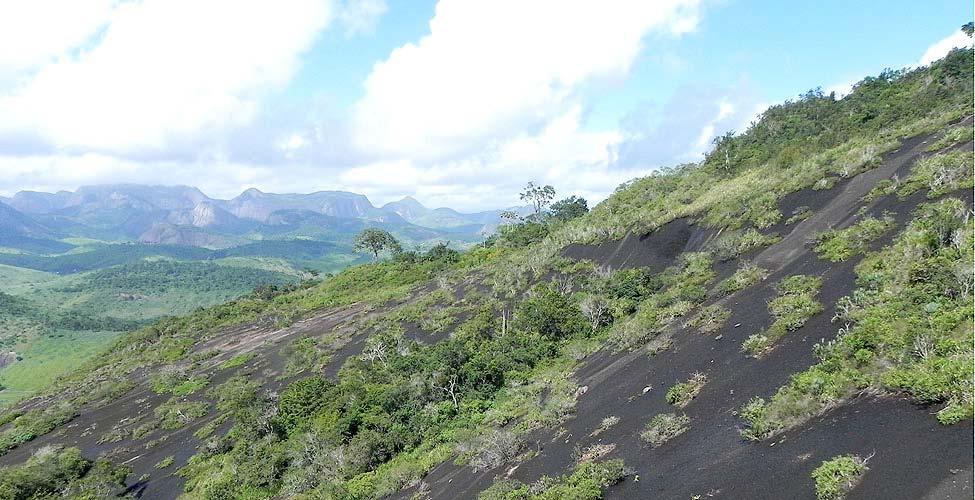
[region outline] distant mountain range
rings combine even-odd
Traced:
[[[467,214],[448,208],[429,209],[410,196],[376,208],[365,195],[340,191],[323,191],[306,194],[282,194],[266,193],[252,188],[229,200],[211,198],[195,187],[115,184],[79,187],[75,192],[61,191],[54,193],[22,191],[11,197],[0,197],[0,245],[15,248],[32,247],[72,237],[115,242],[123,241],[194,246],[212,248],[226,248],[269,239],[306,239],[335,242],[348,242],[358,231],[371,226],[385,228],[403,241],[420,245],[449,240],[463,244],[478,241],[494,231],[500,222],[501,209]]]

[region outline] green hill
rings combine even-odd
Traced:
[[[153,498],[485,498],[705,498],[815,498],[852,492],[864,498],[969,498],[972,466],[973,276],[972,161],[973,51],[956,50],[931,66],[865,78],[842,100],[816,91],[769,109],[744,133],[722,137],[704,160],[629,181],[591,211],[574,219],[539,218],[503,228],[498,236],[461,254],[443,247],[349,268],[327,279],[282,290],[268,289],[182,316],[162,319],[131,333],[41,394],[3,412],[0,430],[0,487],[41,495],[62,491],[111,491]],[[147,275],[146,289],[162,286]]]

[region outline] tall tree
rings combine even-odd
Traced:
[[[537,217],[542,212],[555,196],[555,189],[550,185],[538,186],[533,182],[529,182],[520,194],[520,200],[531,203],[534,213]]]
[[[360,232],[354,239],[354,248],[358,251],[370,251],[374,256],[374,260],[378,260],[378,255],[380,251],[387,250],[397,252],[401,250],[399,242],[388,232],[384,230],[376,228],[367,228]]]
[[[552,218],[558,221],[567,221],[586,214],[589,211],[587,199],[574,195],[556,202],[551,205],[551,214]]]

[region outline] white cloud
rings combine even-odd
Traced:
[[[927,49],[918,62],[919,66],[927,65],[943,57],[954,48],[965,47],[970,47],[973,43],[973,39],[960,30],[947,37],[933,44]]]
[[[56,0],[31,0],[6,3],[0,11],[0,83],[22,71],[31,70],[48,62],[72,48],[83,44],[108,23],[115,4],[114,0],[74,0],[67,2]]]
[[[286,85],[298,67],[299,58],[333,17],[332,6],[328,0],[287,0],[271,3],[224,0],[148,0],[117,5],[108,16],[97,15],[78,23],[71,36],[57,36],[63,22],[49,22],[66,14],[56,9],[49,9],[48,16],[31,27],[46,36],[54,36],[56,41],[34,50],[31,61],[51,60],[23,78],[19,86],[0,94],[0,135],[30,133],[63,150],[143,154],[164,148],[174,141],[189,141],[248,123],[255,115],[262,92]],[[105,30],[90,47],[84,43],[100,25]]]
[[[341,9],[338,16],[344,26],[347,37],[363,34],[372,34],[378,21],[387,11],[388,7],[385,0],[347,0],[345,4]]]
[[[353,111],[354,140],[361,149],[387,156],[407,155],[413,158],[438,159],[470,151],[491,140],[502,140],[541,126],[574,104],[573,96],[581,84],[596,78],[625,76],[642,48],[642,40],[651,32],[682,34],[696,28],[698,0],[625,1],[588,2],[495,0],[467,1],[441,0],[430,23],[430,33],[419,41],[396,48],[385,61],[376,64],[364,85],[366,94]]]
[[[582,130],[582,112],[580,106],[574,106],[565,113],[552,119],[544,128],[536,133],[523,132],[509,140],[492,142],[477,153],[458,159],[423,163],[407,160],[382,160],[343,172],[339,180],[340,184],[353,191],[365,193],[378,202],[387,201],[410,194],[433,206],[442,205],[465,209],[508,206],[519,203],[517,193],[530,180],[556,186],[561,197],[573,194],[585,196],[592,201],[598,201],[622,182],[636,175],[647,174],[648,170],[628,170],[612,168],[614,147],[621,139],[617,131],[593,132]]]

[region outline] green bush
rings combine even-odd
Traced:
[[[687,415],[671,413],[666,413],[657,415],[650,420],[640,435],[643,440],[655,448],[660,446],[666,442],[684,433],[689,429],[690,419]]]
[[[527,297],[515,309],[513,326],[525,332],[537,333],[552,339],[562,339],[589,332],[591,329],[579,308],[569,300],[567,296],[559,292],[552,285],[544,284],[534,287]]]
[[[669,389],[666,394],[666,402],[680,408],[687,406],[697,395],[707,382],[707,375],[696,371],[687,381],[676,384]]]
[[[742,350],[756,356],[761,354],[772,347],[776,341],[788,333],[802,327],[809,318],[823,310],[822,306],[815,298],[821,286],[821,279],[814,276],[796,275],[785,278],[776,285],[778,295],[769,302],[769,309],[773,322],[766,330],[758,334],[751,335],[743,342]]]
[[[853,455],[843,455],[824,462],[813,471],[811,475],[815,482],[817,498],[821,500],[841,500],[859,482],[863,474],[867,470],[866,459]]]
[[[698,328],[701,333],[710,333],[720,329],[727,319],[731,317],[731,311],[717,304],[713,304],[702,308],[699,313],[689,320],[684,325],[685,328]]]
[[[870,243],[877,239],[891,229],[895,222],[892,216],[885,214],[882,218],[866,217],[855,224],[845,229],[828,231],[819,235],[815,250],[819,257],[832,262],[838,262],[859,254],[868,249]]]
[[[901,186],[897,192],[900,197],[905,197],[922,189],[928,189],[928,197],[934,198],[958,189],[971,189],[973,185],[972,166],[974,154],[970,151],[954,151],[941,153],[919,160],[913,167],[910,175]]]
[[[6,468],[0,470],[0,498],[11,499],[33,499],[67,497],[74,498],[98,498],[106,492],[120,491],[125,486],[125,479],[129,473],[128,468],[115,466],[106,460],[99,460],[95,462],[85,459],[77,448],[60,448],[44,447],[39,450],[23,464]]]
[[[789,428],[864,390],[904,391],[924,403],[945,403],[936,418],[945,425],[968,419],[975,413],[971,396],[973,384],[973,291],[975,287],[971,265],[975,243],[975,227],[964,203],[957,199],[949,198],[918,207],[913,219],[888,247],[867,255],[856,268],[859,286],[851,296],[839,302],[843,309],[834,317],[847,322],[835,340],[815,346],[818,364],[795,375],[767,401],[753,400],[739,413],[749,424],[742,434],[753,439],[763,439]]]
[[[499,479],[477,496],[479,500],[560,500],[564,499],[595,500],[602,498],[603,492],[606,488],[619,482],[630,473],[622,460],[611,460],[602,462],[585,462],[578,465],[570,475],[553,478],[545,476],[532,485],[526,485],[515,480]]]
[[[769,274],[767,270],[759,266],[749,262],[744,262],[736,271],[733,275],[720,282],[714,289],[721,294],[730,294],[742,290],[755,284],[767,278]]]

